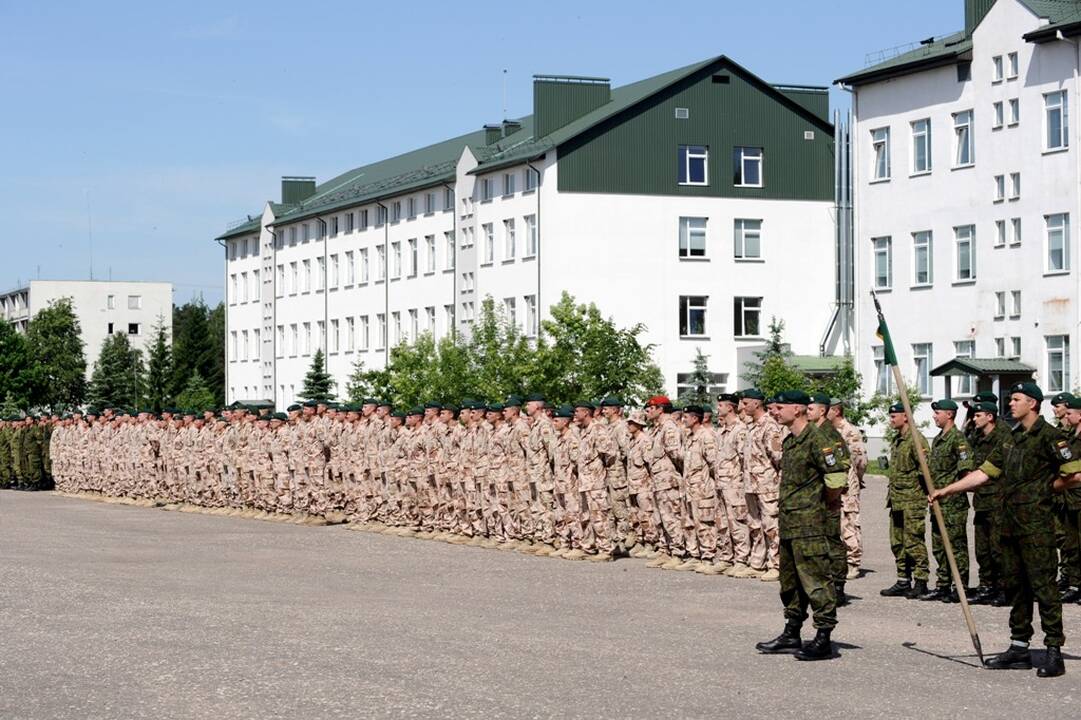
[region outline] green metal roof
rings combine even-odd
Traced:
[[[1060,29],[1065,34],[1076,34],[1081,31],[1081,3],[1076,0],[1019,0],[1037,16],[1048,20],[1048,24],[1035,31],[1025,34],[1024,39],[1031,42],[1041,42],[1054,39]]]
[[[214,240],[225,240],[259,231],[262,214],[260,213],[256,215],[248,215],[248,220],[237,225],[229,229]],[[272,211],[276,217],[288,211],[292,206],[270,202]]]
[[[802,372],[813,375],[818,374],[830,374],[838,372],[845,366],[846,358],[841,356],[792,355],[789,359],[791,365]]]
[[[918,48],[838,79],[834,82],[839,84],[856,85],[885,79],[925,69],[952,64],[970,52],[972,48],[972,42],[962,31],[940,38],[935,38],[931,43],[921,44]]]
[[[1025,374],[1032,375],[1036,369],[1016,360],[1000,358],[955,358],[931,370],[931,376],[984,375]]]

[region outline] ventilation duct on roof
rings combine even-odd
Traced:
[[[316,181],[314,177],[302,176],[283,176],[281,183],[282,190],[281,195],[281,204],[290,205],[298,204],[315,194],[316,185]]]
[[[570,76],[534,75],[534,138],[541,138],[606,104],[611,100],[610,81],[606,78],[601,78]]]

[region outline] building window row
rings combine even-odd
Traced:
[[[677,156],[677,181],[680,186],[706,186],[710,184],[709,162],[710,148],[705,145],[679,145]],[[732,153],[733,163],[733,185],[737,187],[764,188],[763,163],[764,152],[762,147],[735,146]]]
[[[478,184],[479,200],[483,202],[491,200],[497,196],[510,197],[519,192],[519,181],[521,180],[521,191],[530,192],[535,190],[538,184],[538,173],[534,169],[527,167],[521,170],[507,171],[498,176],[492,175],[481,177]]]
[[[709,304],[709,296],[679,296],[679,317],[678,324],[680,336],[688,338],[705,338],[709,336],[708,312]],[[733,336],[737,338],[756,338],[761,336],[762,297],[733,297]]]
[[[701,260],[708,259],[708,217],[679,217],[678,258],[686,260]],[[762,260],[762,219],[735,218],[733,222],[733,257],[738,260]]]

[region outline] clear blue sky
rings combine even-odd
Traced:
[[[90,268],[87,213],[89,199],[95,278],[171,280],[181,303],[202,292],[209,303],[222,298],[221,250],[212,240],[229,222],[260,210],[267,199],[278,199],[281,174],[313,174],[321,181],[350,168],[477,128],[501,118],[502,70],[506,67],[508,116],[531,113],[531,75],[542,73],[600,75],[620,85],[719,54],[727,54],[769,82],[829,85],[836,77],[862,67],[867,53],[962,28],[963,0],[910,0],[904,3],[839,0],[812,3],[783,0],[687,2],[610,2],[480,3],[251,2],[17,2],[0,0],[0,74],[5,100],[0,117],[0,205],[5,219],[0,258],[0,291],[32,278],[87,278]],[[833,91],[834,108],[847,109],[845,93]]]

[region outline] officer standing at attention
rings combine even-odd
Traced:
[[[1057,478],[1075,480],[1081,469],[1081,459],[1075,457],[1061,431],[1048,424],[1039,413],[1044,394],[1035,383],[1025,382],[1013,385],[1009,403],[1012,416],[1019,423],[1009,437],[997,447],[979,468],[953,484],[938,489],[928,497],[928,502],[972,490],[993,479],[999,483],[1003,509],[1001,541],[1004,585],[1012,607],[1010,615],[1011,645],[1007,651],[987,661],[986,666],[995,669],[1032,669],[1029,642],[1033,634],[1033,601],[1038,604],[1047,653],[1045,663],[1038,671],[1039,678],[1061,676],[1065,670],[1060,648],[1064,641],[1061,600],[1055,584],[1056,565],[1052,489]]]
[[[926,492],[921,475],[915,443],[919,442],[927,452],[927,441],[920,432],[909,424],[903,405],[898,402],[889,408],[889,419],[894,435],[891,445],[890,467],[887,504],[890,514],[890,544],[896,563],[898,580],[894,585],[880,591],[881,596],[914,599],[927,592],[927,582],[929,575],[929,562],[925,538],[927,511],[923,498]]]
[[[970,598],[970,604],[987,604],[999,607],[1007,605],[1002,588],[1001,550],[1000,546],[1001,504],[998,491],[998,483],[992,481],[978,487],[973,494],[975,553],[978,566],[979,586]],[[977,401],[969,406],[974,431],[968,437],[973,453],[973,466],[978,467],[989,457],[994,449],[1010,436],[1010,427],[1003,421],[998,419],[998,406],[997,399],[990,401]]]
[[[778,526],[779,542],[780,592],[786,623],[781,636],[755,646],[765,654],[794,653],[797,660],[820,660],[830,658],[833,653],[831,634],[837,623],[836,606],[837,600],[830,561],[831,553],[828,537],[838,530],[830,514],[839,510],[842,492],[847,486],[848,461],[844,445],[826,437],[818,427],[807,419],[807,407],[812,399],[803,391],[784,391],[778,397],[780,423],[791,431],[783,442],[780,479]],[[805,646],[800,639],[800,629],[807,616],[808,606],[812,611],[816,637]]]

